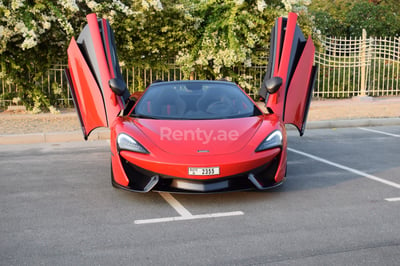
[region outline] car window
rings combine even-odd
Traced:
[[[137,117],[163,119],[221,119],[253,116],[262,114],[254,104],[236,84],[228,82],[214,81],[181,81],[179,82],[160,82],[152,84],[146,91],[137,104],[131,115]]]

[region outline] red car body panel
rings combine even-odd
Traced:
[[[153,144],[170,155],[178,155],[189,156],[198,153],[199,150],[208,150],[207,154],[218,155],[226,155],[230,153],[240,152],[245,147],[249,145],[249,141],[253,138],[262,121],[259,117],[249,117],[249,118],[218,120],[199,120],[201,121],[191,120],[187,121],[183,120],[171,120],[133,119],[125,119],[123,131],[130,132],[132,126],[136,126]],[[270,125],[276,127],[276,123]],[[175,148],[179,146],[179,150]]]
[[[306,40],[297,24],[297,15],[290,12],[288,18],[281,18],[277,19],[271,35],[270,56],[270,62],[266,75],[264,79],[267,80],[273,77],[279,77],[283,80],[281,87],[276,93],[268,95],[266,102],[266,106],[274,113],[281,117],[282,121],[286,124],[294,124],[297,128],[302,136],[304,132],[307,114],[308,111],[317,68],[313,66],[315,49],[314,45],[311,39]]]
[[[89,75],[86,73],[90,73],[90,69],[83,56],[74,38],[72,38],[68,50],[68,59],[69,73],[74,73],[70,77],[74,90],[71,90],[74,97],[74,101],[80,118],[81,118],[81,124],[85,140],[92,130],[99,127],[108,127],[103,100],[101,92],[93,75]]]
[[[114,94],[108,84],[110,79],[116,77],[116,71],[114,66],[117,62],[112,62],[114,52],[110,38],[112,35],[108,23],[105,19],[97,19],[96,14],[91,14],[87,16],[88,23],[86,27],[82,32],[77,41],[73,37],[67,50],[68,56],[68,63],[69,69],[67,74],[73,93],[75,105],[80,111],[81,126],[86,140],[92,130],[98,127],[109,127],[113,121],[124,108],[123,100],[118,96]],[[99,25],[101,25],[101,31]]]
[[[281,55],[276,57],[274,65],[275,65],[274,74],[273,76],[277,76],[282,78],[282,88],[285,88],[287,83],[289,82],[289,65],[292,51],[292,47],[294,35],[294,30],[296,26],[296,22],[297,16],[295,13],[290,13],[287,20],[286,28],[286,32],[283,37],[282,27],[283,29],[282,21],[282,17],[279,21],[278,26],[280,30],[277,39],[280,40],[283,38],[283,44],[276,45],[277,53],[281,53]],[[283,117],[284,113],[284,106],[286,99],[286,90],[280,89],[269,99],[267,105],[271,107],[275,113]]]
[[[310,37],[306,43],[302,54],[300,58],[296,69],[291,80],[291,82],[288,88],[287,97],[285,108],[285,113],[284,122],[286,123],[295,125],[302,135],[305,129],[305,121],[307,114],[309,102],[311,95],[311,89],[313,85],[313,77],[314,73],[313,62],[313,56],[315,52],[315,48]],[[311,77],[305,79],[304,77]]]
[[[151,150],[151,154],[145,154],[127,151],[118,151],[116,142],[111,143],[113,175],[116,182],[124,186],[129,185],[129,179],[123,168],[121,161],[126,160],[147,171],[156,173],[161,176],[192,180],[200,180],[221,179],[241,173],[249,172],[253,169],[261,167],[269,163],[273,158],[280,157],[279,166],[273,178],[277,184],[281,183],[284,179],[286,171],[287,152],[286,133],[284,126],[275,115],[266,115],[256,117],[222,120],[209,120],[193,121],[184,127],[184,121],[176,120],[167,121],[163,120],[152,120],[132,118],[118,118],[112,128],[111,139],[115,140],[120,132],[135,132],[134,136],[146,149]],[[249,124],[254,125],[236,140],[219,141],[218,139],[211,140],[207,145],[203,144],[204,139],[190,139],[184,140],[182,134],[174,141],[161,141],[160,127],[153,125],[148,129],[148,122],[156,124],[161,123],[170,127],[172,131],[196,131],[196,129],[221,131],[238,129]],[[259,152],[254,151],[266,136],[265,132],[269,132],[280,129],[284,135],[283,146]],[[220,174],[211,176],[194,176],[188,174],[188,167],[212,167],[214,166],[220,167]],[[208,153],[201,153],[197,151],[207,149]],[[227,146],[236,146],[235,150]],[[148,130],[154,131],[149,135]],[[255,134],[258,130],[262,134]]]
[[[106,20],[101,18],[99,22],[95,14],[91,14],[87,16],[88,24],[90,31],[90,35],[93,41],[95,53],[97,58],[97,65],[99,73],[99,81],[98,81],[101,85],[104,101],[106,108],[106,113],[109,125],[112,123],[115,118],[123,108],[123,104],[121,99],[114,94],[109,86],[109,80],[115,77],[113,67],[109,67],[111,57],[108,62],[104,51],[108,51],[109,54],[111,50],[109,38],[109,31],[105,30],[106,28],[100,31],[99,24],[106,25]],[[103,33],[101,36],[101,32]]]
[[[106,20],[97,18],[95,14],[87,15],[88,23],[76,41],[73,37],[68,50],[68,67],[66,73],[85,138],[97,127],[110,127],[111,165],[112,181],[114,186],[133,191],[146,192],[150,190],[157,190],[179,192],[218,192],[251,188],[264,189],[280,185],[285,178],[287,165],[287,145],[285,124],[294,124],[303,135],[316,69],[313,63],[315,49],[311,39],[306,40],[296,24],[297,15],[291,12],[288,18],[278,18],[274,27],[271,40],[271,54],[265,80],[277,76],[282,78],[282,85],[276,93],[267,95],[265,103],[271,114],[263,114],[250,97],[246,95],[249,101],[238,98],[245,108],[238,111],[238,116],[214,119],[181,119],[169,119],[136,115],[134,101],[138,103],[146,97],[146,93],[136,93],[129,98],[110,88],[110,79],[122,79],[117,57],[112,29]],[[228,82],[187,81],[166,83],[178,87],[184,84],[196,86],[205,85],[205,89],[198,90],[204,97],[209,87],[221,87],[220,94],[223,86],[230,86],[242,96],[246,94],[238,86]],[[126,135],[148,152],[140,152],[121,148],[117,138],[122,134]],[[279,145],[259,149],[260,145],[277,132],[281,138]],[[205,175],[190,172],[189,168],[210,168],[218,168],[218,173]],[[183,96],[193,97],[198,103],[186,104],[187,109],[199,107],[199,101],[193,89],[193,96],[187,94],[190,88],[186,87],[180,91]],[[153,97],[146,103],[156,104],[160,97]],[[165,85],[151,85],[152,89],[161,88]],[[253,112],[241,117],[241,112]],[[144,110],[155,112],[145,105]],[[176,96],[168,98],[175,100]]]

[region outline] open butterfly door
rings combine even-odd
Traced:
[[[260,93],[265,99],[267,109],[281,117],[284,124],[292,124],[296,126],[299,131],[300,135],[304,135],[305,126],[315,80],[317,68],[314,64],[314,58],[315,48],[311,38],[306,39],[296,23],[298,16],[294,13],[289,13],[288,18],[278,18],[276,21],[271,33],[270,54],[267,70]],[[280,85],[277,91],[273,93],[268,93],[266,88],[268,83],[273,77],[279,77]]]
[[[68,67],[65,71],[74,102],[80,121],[85,140],[87,140],[88,136],[93,129],[100,127],[108,127],[124,108],[124,104],[129,95],[128,89],[123,85],[122,92],[117,94],[110,87],[110,80],[117,80],[124,84],[119,66],[113,33],[107,20],[103,19],[98,19],[95,14],[88,14],[87,19],[88,23],[83,29],[77,40],[73,37],[67,50],[68,56]]]

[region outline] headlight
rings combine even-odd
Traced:
[[[282,142],[283,138],[281,131],[277,130],[275,130],[266,138],[264,140],[257,148],[255,151],[257,152],[273,148],[282,146]]]
[[[117,146],[119,151],[122,150],[132,151],[135,152],[148,154],[149,152],[138,142],[131,137],[126,134],[119,134],[117,138]]]

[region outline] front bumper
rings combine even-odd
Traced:
[[[286,152],[280,151],[271,159],[266,162],[264,161],[262,165],[246,171],[231,175],[221,177],[202,179],[198,179],[168,175],[152,171],[145,169],[119,155],[115,156],[118,160],[114,162],[118,165],[113,165],[112,170],[113,174],[123,172],[128,179],[128,183],[124,185],[117,182],[116,179],[112,178],[113,186],[131,191],[140,192],[147,192],[151,190],[158,191],[163,191],[179,193],[212,193],[232,191],[251,190],[264,190],[278,186],[283,183],[284,177],[286,173]],[[120,165],[120,171],[117,169]]]

